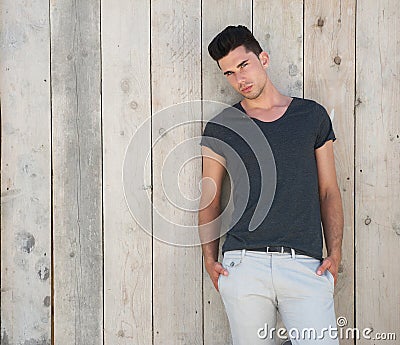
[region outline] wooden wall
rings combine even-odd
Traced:
[[[214,35],[229,24],[243,24],[250,27],[272,59],[267,73],[284,94],[315,99],[324,105],[332,117],[337,140],[334,144],[338,177],[344,203],[345,219],[344,252],[335,298],[337,315],[346,317],[349,327],[371,327],[376,332],[396,332],[400,338],[399,248],[400,140],[399,102],[400,86],[400,10],[396,0],[190,0],[170,2],[159,0],[59,0],[43,1],[3,0],[0,6],[1,30],[0,78],[1,106],[1,345],[92,344],[120,345],[137,344],[225,345],[230,343],[230,333],[219,295],[214,290],[202,265],[201,252],[198,246],[175,246],[156,239],[166,232],[173,234],[174,226],[167,227],[158,213],[179,224],[197,224],[196,212],[178,212],[168,204],[161,173],[171,150],[182,140],[201,135],[202,121],[209,119],[195,103],[188,107],[184,119],[192,124],[164,134],[170,119],[153,114],[174,104],[202,99],[230,103],[238,99],[208,55],[206,47]],[[131,177],[143,172],[146,182],[136,192],[149,197],[152,203],[139,203],[134,211],[150,226],[147,232],[135,221],[126,201],[127,186],[123,186],[123,166]],[[175,191],[195,200],[201,173],[200,157],[184,167]],[[124,161],[126,151],[135,132],[147,120],[137,160]],[[372,344],[362,338],[358,340],[342,340],[341,344]],[[391,344],[399,342],[374,340],[373,344]],[[147,166],[137,166],[145,156],[149,159]],[[181,163],[175,156],[171,162]]]

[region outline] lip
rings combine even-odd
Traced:
[[[246,86],[246,87],[241,89],[241,92],[246,93],[250,92],[252,88],[252,85],[248,85],[250,86]]]

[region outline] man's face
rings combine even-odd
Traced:
[[[244,46],[239,46],[230,52],[225,57],[221,58],[218,62],[222,71],[233,88],[247,99],[256,99],[263,91],[268,79],[265,69],[268,65],[269,59],[268,54],[264,52],[260,54],[259,58],[251,51],[247,52]]]

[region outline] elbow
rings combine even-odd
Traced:
[[[198,212],[199,216],[201,214],[212,214],[219,213],[220,211],[220,202],[218,198],[214,198],[214,199],[210,201],[209,198],[207,201],[207,198],[201,198],[200,200]]]
[[[337,199],[341,200],[341,196],[340,191],[338,185],[323,189],[322,188],[319,192],[319,197],[321,202],[328,200]]]
[[[211,203],[205,206],[201,207],[200,207],[198,212],[201,213],[219,213],[220,211],[220,205],[217,203]]]

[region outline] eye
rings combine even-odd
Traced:
[[[244,62],[241,66],[241,68],[243,68],[247,66],[248,65],[247,61],[245,64]]]
[[[226,71],[225,76],[229,76],[232,75],[232,72],[227,72]]]

